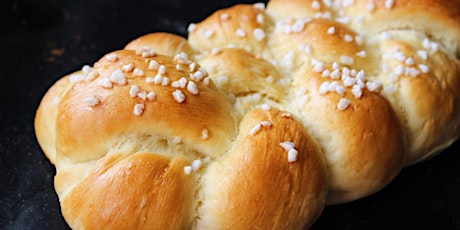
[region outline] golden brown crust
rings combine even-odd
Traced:
[[[96,229],[102,227],[112,229],[150,229],[154,226],[159,229],[183,229],[191,225],[190,213],[193,202],[193,186],[194,180],[192,176],[183,173],[183,168],[188,162],[181,155],[173,158],[147,153],[139,153],[125,158],[119,155],[108,156],[101,159],[96,163],[88,176],[77,185],[67,196],[61,197],[61,201],[63,208],[63,214],[71,227],[77,229]],[[59,178],[64,180],[67,178]]]
[[[60,155],[54,160],[57,170],[55,186],[61,201],[63,214],[70,226],[77,229],[90,229],[101,224],[109,228],[146,228],[162,226],[181,229],[194,224],[203,215],[198,211],[200,204],[212,199],[211,195],[198,196],[197,193],[206,181],[199,179],[202,172],[207,174],[206,165],[190,174],[184,172],[197,158],[203,163],[208,156],[208,165],[226,163],[230,166],[235,163],[234,157],[245,157],[238,154],[256,154],[264,159],[266,147],[255,153],[248,150],[229,150],[236,135],[236,121],[229,103],[226,98],[214,85],[213,81],[195,80],[198,90],[197,95],[179,87],[173,87],[173,82],[185,77],[190,82],[190,67],[186,65],[180,71],[174,66],[178,60],[162,55],[145,57],[133,50],[122,50],[106,54],[95,64],[92,73],[97,72],[96,79],[83,78],[67,87],[56,109],[56,146]],[[255,164],[254,171],[249,171],[247,179],[260,176],[266,171],[277,165],[285,165],[277,171],[276,181],[282,176],[277,185],[283,190],[286,183],[292,183],[299,195],[290,198],[288,189],[275,206],[271,196],[264,197],[271,212],[253,216],[246,222],[240,222],[236,216],[234,222],[249,226],[256,217],[258,224],[273,224],[272,219],[286,199],[290,200],[291,212],[303,208],[300,214],[281,213],[276,225],[299,228],[316,220],[324,207],[327,192],[327,182],[325,162],[320,150],[301,125],[291,117],[282,117],[278,110],[273,109],[269,112],[253,112],[272,122],[276,143],[265,138],[260,139],[276,148],[269,159],[272,166],[258,165],[258,158],[252,158],[244,164]],[[165,74],[171,82],[166,85],[147,83],[146,79],[160,71],[149,69],[151,59],[165,67]],[[285,135],[287,141],[299,142],[296,148],[300,153],[296,162],[289,164],[287,151],[278,145]],[[142,99],[139,95],[131,96],[132,85],[148,92],[155,92],[155,100]],[[183,90],[186,99],[179,103],[172,94],[178,88]],[[240,131],[247,135],[257,119],[252,117],[250,123],[241,126]],[[120,83],[113,79],[115,73],[122,73],[127,82]],[[258,194],[254,193],[249,197],[241,198],[239,204],[244,205]],[[135,115],[134,106],[141,103],[145,106],[140,114]],[[233,177],[229,182],[233,184],[244,183],[245,178]],[[100,84],[106,76],[113,81],[110,87]],[[97,98],[97,104],[88,103],[87,98]],[[230,50],[239,56],[246,51]],[[245,188],[247,194],[254,192],[253,188]],[[272,187],[272,193],[278,193],[278,187]],[[176,204],[162,209],[163,204]],[[63,84],[59,83],[54,86],[59,89]],[[43,117],[38,117],[36,122],[41,122]],[[143,70],[143,75],[139,77],[139,70]],[[299,166],[291,169],[290,164]],[[276,133],[286,133],[278,137]],[[201,68],[195,64],[196,71]],[[204,139],[203,130],[207,132]],[[286,217],[291,220],[283,222]],[[45,100],[46,105],[51,101]]]
[[[397,176],[402,167],[414,164],[434,156],[460,137],[460,62],[458,58],[460,46],[460,1],[366,1],[270,0],[266,10],[260,5],[238,5],[217,11],[206,19],[189,27],[188,39],[167,33],[151,33],[129,42],[124,49],[107,54],[92,66],[68,75],[55,83],[44,96],[35,116],[35,126],[37,138],[46,155],[56,167],[55,187],[60,199],[64,216],[73,229],[90,229],[101,225],[108,228],[223,228],[271,228],[298,229],[311,226],[321,213],[325,205],[349,202],[377,192]]]
[[[308,0],[290,1],[277,0],[268,2],[267,13],[279,21],[291,26],[300,19],[309,21],[300,32],[282,32],[272,34],[268,37],[273,56],[282,62],[289,52],[294,52],[291,68],[295,70],[315,59],[327,63],[340,62],[340,57],[344,55],[353,58],[352,68],[358,71],[364,70],[369,79],[382,83],[382,93],[389,101],[403,125],[408,141],[408,150],[405,165],[411,165],[434,156],[458,138],[459,121],[455,117],[459,117],[458,108],[458,94],[450,88],[458,87],[458,75],[459,61],[455,56],[458,52],[460,22],[458,8],[459,1],[452,1],[447,4],[435,2],[435,6],[431,8],[432,1],[395,1],[392,5],[385,1],[356,1],[351,5],[334,4],[327,6],[323,1],[318,9],[311,9],[313,1]],[[298,47],[304,44],[309,45],[310,50],[308,55]],[[395,56],[399,50],[405,60],[396,60]],[[434,20],[435,23],[423,22],[419,20]],[[292,12],[291,17],[282,12]],[[327,19],[332,17],[341,23]],[[335,14],[342,8],[341,15]],[[350,42],[346,41],[345,36],[349,36]],[[333,33],[329,33],[329,28],[333,28]],[[290,10],[282,11],[283,6]],[[445,65],[449,68],[437,68]],[[445,106],[439,102],[446,102]],[[441,106],[443,109],[434,109]],[[425,15],[428,10],[429,16]],[[288,73],[293,71],[288,69]],[[433,92],[428,94],[423,92]]]
[[[317,74],[305,71],[297,80],[295,84],[296,88],[306,87],[310,93],[310,97],[307,103],[300,108],[301,118],[318,141],[324,152],[328,164],[329,182],[328,204],[344,203],[370,195],[378,191],[390,182],[399,172],[404,164],[406,147],[404,135],[400,123],[388,102],[378,94],[363,90],[363,95],[358,99],[354,97],[351,90],[347,90],[343,96],[330,92],[325,95],[320,95],[318,88],[327,80]],[[338,107],[339,101],[344,97],[351,103],[345,110],[340,111]]]
[[[247,113],[240,124],[240,132],[229,153],[213,162],[204,176],[203,195],[205,199],[200,209],[201,215],[197,228],[202,229],[215,229],[221,226],[230,226],[234,229],[248,229],[252,228],[269,229],[303,229],[315,221],[320,215],[326,199],[327,184],[326,165],[319,148],[301,124],[292,117],[283,116],[287,113],[273,108],[268,111],[257,109]],[[296,162],[288,162],[286,150],[279,145],[286,141],[293,142],[298,153]],[[269,121],[271,125],[263,128],[258,132],[251,135],[251,128],[265,121]]]
[[[383,64],[389,68],[388,73],[380,73],[378,77],[388,89],[392,87],[398,90],[383,90],[382,94],[389,100],[398,116],[404,125],[409,144],[407,157],[405,165],[412,165],[435,155],[442,149],[449,145],[458,138],[459,119],[455,118],[459,116],[459,91],[454,89],[460,87],[459,70],[460,62],[449,54],[442,52],[434,52],[424,47],[423,43],[427,41],[426,37],[416,32],[391,32],[391,39],[374,41],[369,44],[376,50],[380,50],[384,57]],[[400,51],[409,58],[413,59],[416,64],[411,65],[395,59],[395,53]],[[405,72],[398,76],[398,70],[403,68]],[[419,72],[415,78],[412,73],[414,69]],[[426,72],[422,71],[421,66],[425,66]],[[438,68],[441,66],[450,66],[447,68]],[[425,52],[427,56],[422,55]]]
[[[282,68],[286,66],[284,59],[289,52],[294,52],[293,62],[287,71],[291,74],[295,74],[295,70],[301,66],[310,63],[312,59],[327,63],[331,63],[336,62],[358,70],[362,69],[366,62],[365,58],[359,57],[356,54],[366,49],[363,45],[356,41],[357,34],[342,24],[331,20],[321,19],[310,19],[304,26],[303,30],[295,33],[286,33],[282,31],[283,26],[279,26],[279,32],[270,36],[269,40],[274,58],[278,60]],[[343,57],[349,57],[353,59],[351,64],[347,64],[342,61]],[[284,23],[293,26],[297,20],[288,20]],[[309,53],[300,47],[311,47]],[[350,42],[346,41],[344,37],[350,37],[354,40]],[[333,33],[327,32],[333,28]],[[291,41],[286,43],[286,40]]]
[[[302,18],[313,17],[319,12],[324,11],[324,5],[321,4],[321,1],[316,1],[320,7],[319,9],[315,9],[313,5],[313,0],[270,0],[267,5],[267,11],[271,17],[278,21],[290,18]]]
[[[363,0],[358,0],[355,4],[345,9],[347,11],[346,15],[352,17],[360,16],[365,18],[363,20],[353,21],[351,27],[357,31],[370,35],[385,31],[398,30],[413,30],[423,32],[429,37],[439,42],[454,54],[460,55],[460,15],[460,0],[447,1],[437,0],[399,0],[394,2],[391,7],[386,5],[385,1],[373,1],[375,10],[368,10],[369,1]]]
[[[148,77],[156,76],[157,70],[148,69],[150,59],[141,57],[130,50],[122,50],[107,55],[93,66],[100,77],[90,82],[83,81],[76,84],[65,96],[60,104],[57,120],[58,133],[57,140],[57,145],[62,156],[74,161],[85,161],[99,158],[107,153],[114,144],[115,139],[119,141],[120,137],[136,134],[163,137],[173,137],[180,136],[185,143],[193,142],[198,143],[192,147],[204,152],[208,155],[218,155],[221,151],[220,146],[229,144],[235,128],[230,105],[225,98],[212,84],[206,85],[202,82],[195,83],[198,89],[198,95],[192,95],[187,89],[158,85],[146,82]],[[144,71],[144,76],[134,76],[133,71],[125,73],[128,82],[123,85],[113,84],[111,88],[104,88],[99,85],[99,80],[114,73],[129,63]],[[166,75],[171,83],[183,77],[189,80],[189,71],[184,64],[184,70],[178,71],[171,57],[157,55],[151,59],[166,67]],[[142,91],[155,93],[155,100],[145,100],[137,96],[131,98],[130,91],[134,84]],[[172,95],[176,90],[180,90],[185,96],[185,100],[179,104]],[[96,97],[100,102],[93,108],[84,101],[89,97]],[[134,114],[135,104],[143,104],[144,108],[139,117]],[[209,138],[202,142],[202,133],[205,129],[209,131]],[[115,63],[105,57],[115,54],[119,57]]]
[[[264,29],[270,22],[263,10],[253,6],[240,4],[230,8],[218,10],[203,21],[195,25],[193,29],[189,32],[188,40],[195,49],[202,51],[209,51],[214,48],[224,48],[230,46],[236,46],[246,49],[255,53],[262,53],[265,45],[266,32]],[[258,29],[262,30],[261,35],[256,35],[256,30]]]
[[[35,132],[39,143],[48,159],[54,164],[56,160],[56,119],[57,115],[58,107],[62,98],[73,85],[75,82],[72,81],[72,79],[79,78],[84,74],[80,71],[78,71],[63,77],[54,83],[49,89],[43,97],[37,110],[35,117]]]
[[[149,47],[153,49],[156,53],[161,54],[167,56],[171,56],[173,57],[178,54],[182,52],[186,53],[190,58],[196,53],[187,41],[186,39],[180,36],[169,33],[159,32],[155,32],[157,33],[152,33],[141,36],[133,40],[126,45],[124,49],[133,50],[138,50],[145,47]]]

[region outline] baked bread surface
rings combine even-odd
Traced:
[[[36,113],[35,128],[38,141],[48,159],[56,166],[55,186],[65,219],[73,229],[220,229],[246,229],[250,228],[299,229],[310,227],[320,215],[325,206],[353,201],[375,193],[392,181],[403,168],[433,157],[458,139],[460,123],[459,78],[460,1],[363,1],[270,0],[268,4],[241,4],[218,10],[203,21],[190,26],[188,38],[161,32],[147,34],[127,43],[124,49],[107,53],[93,65],[84,67],[59,79],[45,94]]]

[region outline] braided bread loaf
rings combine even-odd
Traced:
[[[128,43],[124,49],[108,53],[92,66],[87,66],[58,80],[45,94],[36,113],[35,126],[37,138],[48,159],[56,166],[55,188],[60,199],[63,215],[71,227],[77,229],[107,228],[112,229],[171,229],[247,229],[252,228],[297,229],[310,227],[319,216],[326,205],[349,202],[377,192],[397,176],[401,169],[434,156],[458,139],[460,128],[460,1],[420,0],[368,1],[271,0],[268,4],[238,5],[217,11],[200,23],[190,25],[188,39],[172,34],[160,32],[144,35]]]

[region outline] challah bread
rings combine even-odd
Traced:
[[[211,79],[235,101],[234,106],[240,117],[255,108],[265,103],[277,106],[299,114],[299,118],[310,131],[315,135],[316,139],[322,147],[329,164],[330,191],[328,195],[328,204],[341,203],[360,198],[379,190],[392,180],[401,169],[404,160],[405,148],[404,138],[400,124],[390,106],[383,97],[373,93],[365,93],[360,100],[351,96],[347,98],[356,104],[356,109],[337,113],[337,105],[342,96],[333,94],[325,95],[313,94],[324,81],[322,77],[306,68],[292,77],[292,86],[288,87],[278,84],[283,79],[275,66],[263,59],[257,57],[241,48],[222,48],[217,52],[207,54],[200,58],[200,62],[208,71]],[[150,34],[135,40],[138,46],[127,45],[127,48],[140,48],[144,46],[149,46],[151,40],[157,34]],[[302,95],[296,96],[304,90],[308,91],[310,99],[302,102]],[[254,8],[253,6],[245,6],[241,5],[233,9],[240,10],[245,7]],[[266,82],[266,76],[272,76],[273,82]],[[312,33],[320,31],[316,25]],[[361,125],[364,120],[368,125]],[[353,95],[351,91],[346,94]],[[343,117],[330,117],[334,115]],[[335,41],[343,41],[341,38]],[[154,48],[154,44],[149,47]]]
[[[282,21],[316,18],[334,19],[359,34],[338,32],[335,25],[333,30],[325,32],[341,37],[346,41],[363,43],[362,49],[353,55],[349,54],[349,47],[343,46],[336,50],[337,55],[345,55],[349,57],[354,57],[353,67],[357,69],[362,68],[370,79],[383,83],[383,89],[382,93],[390,102],[403,123],[408,137],[408,149],[405,165],[411,165],[434,156],[458,138],[459,132],[459,96],[456,89],[458,88],[460,39],[459,12],[460,1],[456,0],[447,2],[426,0],[420,1],[401,0],[395,1],[369,1],[365,0],[347,1],[321,1],[298,0],[294,1],[274,0],[267,5],[267,11],[280,25]],[[322,37],[314,36],[310,44],[314,59],[319,57],[315,51],[323,46],[328,41]],[[448,68],[436,68],[447,64]],[[360,61],[366,63],[366,66],[359,65]],[[296,33],[289,33],[287,39]],[[339,62],[340,58],[335,57],[335,61]],[[424,103],[413,103],[417,101],[424,101]],[[442,107],[442,111],[435,111]],[[422,92],[433,92],[426,94]],[[279,47],[275,45],[270,47]]]
[[[460,1],[363,1],[271,0],[268,4],[238,5],[217,11],[201,22],[190,25],[188,38],[162,32],[147,34],[127,43],[125,49],[108,53],[93,65],[59,79],[45,94],[37,111],[35,125],[37,138],[45,154],[56,167],[55,186],[66,222],[74,229],[108,228],[113,229],[152,228],[243,229],[252,228],[299,229],[311,226],[321,213],[325,205],[349,202],[375,193],[392,181],[402,168],[433,157],[457,139],[460,132],[460,64],[459,57],[460,22],[459,17]]]
[[[231,55],[231,48],[223,48],[225,44],[219,35],[225,35],[227,40],[241,42],[236,28],[244,25],[232,26],[224,26],[228,24],[243,24],[245,20],[234,20],[232,16],[238,12],[249,12],[256,15],[248,16],[248,24],[258,23],[256,14],[264,15],[257,10],[243,10],[247,8],[255,8],[251,5],[239,5],[222,11],[218,11],[201,23],[196,24],[195,28],[189,36],[190,41],[197,41],[194,46],[198,46],[202,51],[212,44],[223,50],[215,54],[208,54],[199,61],[210,73],[210,77],[220,88],[236,97],[236,107],[248,100],[248,94],[257,94],[264,99],[255,102],[239,113],[244,114],[254,107],[271,100],[274,104],[294,113],[314,135],[322,148],[328,161],[330,188],[328,199],[329,204],[341,203],[357,199],[379,190],[393,179],[402,167],[405,154],[405,139],[398,120],[390,106],[382,96],[364,91],[360,99],[355,99],[352,90],[344,87],[341,95],[333,93],[319,96],[318,90],[326,79],[320,75],[322,71],[328,69],[333,72],[332,64],[344,55],[353,56],[361,50],[359,44],[347,42],[343,38],[347,33],[356,36],[353,32],[336,22],[323,19],[312,19],[301,32],[284,34],[276,31],[264,40],[269,44],[266,49],[275,64],[271,69],[280,69],[279,74],[275,71],[259,71],[255,58],[247,58],[243,51],[239,51],[240,54]],[[304,51],[299,50],[298,47],[307,44],[317,44],[313,54],[322,54],[316,59],[306,55]],[[342,98],[353,101],[353,108],[340,112],[337,107]],[[248,44],[240,46],[252,50],[259,50],[253,44],[252,34],[248,32]],[[212,37],[206,40],[201,31],[214,31],[216,38]],[[362,58],[354,63],[358,71],[363,68],[365,60]],[[333,25],[338,36],[331,36],[325,32]],[[271,24],[268,17],[259,25]],[[219,84],[221,77],[230,79],[223,84]],[[341,62],[339,69],[345,68],[352,67]],[[312,70],[316,65],[322,65],[321,71]],[[219,23],[225,24],[217,29],[211,26]],[[338,47],[340,52],[330,52],[332,47]],[[284,27],[296,22],[290,20],[284,23]],[[234,69],[247,69],[247,73],[234,71]],[[274,79],[270,83],[265,80],[269,75]],[[222,14],[230,15],[222,23]],[[280,79],[288,82],[280,85]],[[268,61],[257,61],[269,65]]]
[[[325,161],[320,149],[301,124],[292,116],[275,108],[256,109],[245,115],[239,126],[229,100],[206,77],[196,78],[203,70],[198,65],[181,57],[174,58],[159,54],[147,55],[150,49],[141,50],[121,50],[106,55],[96,63],[88,75],[73,85],[62,97],[53,120],[37,120],[36,130],[56,124],[56,147],[60,153],[54,160],[57,170],[55,184],[62,206],[63,215],[71,227],[76,229],[111,228],[129,229],[134,228],[185,228],[191,226],[214,228],[218,226],[236,226],[247,227],[256,224],[262,227],[299,228],[313,223],[323,210],[327,192],[327,178]],[[150,76],[163,76],[159,83],[150,82]],[[289,163],[288,153],[290,149],[298,155]],[[50,101],[45,100],[38,109],[48,108]],[[264,124],[257,133],[251,130],[260,124]],[[176,96],[175,92],[182,92],[183,97]],[[258,207],[264,212],[253,212]],[[190,74],[195,75],[194,80],[190,79]]]
[[[274,63],[285,77],[289,76],[294,82],[300,68],[308,66],[314,71],[329,78],[342,80],[343,85],[350,85],[356,80],[346,77],[354,72],[356,76],[365,76],[372,91],[378,92],[389,101],[405,130],[403,139],[407,138],[407,151],[402,146],[401,140],[396,144],[398,151],[392,153],[391,168],[383,166],[389,172],[382,172],[382,178],[397,174],[398,162],[402,157],[401,152],[408,152],[404,165],[411,165],[434,155],[458,139],[459,115],[458,93],[453,89],[458,87],[458,60],[455,55],[458,26],[448,33],[432,35],[438,27],[434,27],[430,24],[418,24],[411,30],[405,28],[412,23],[409,19],[406,24],[397,23],[398,17],[386,17],[386,23],[397,27],[382,26],[380,31],[369,29],[365,22],[372,21],[375,13],[375,17],[383,17],[381,11],[391,12],[391,15],[411,10],[410,2],[399,1],[395,4],[378,4],[366,2],[369,9],[354,15],[347,15],[347,11],[354,12],[352,8],[364,5],[362,0],[344,7],[345,2],[336,2],[328,6],[317,1],[269,1],[266,14],[253,10],[251,15],[247,16],[247,23],[252,25],[251,19],[256,20],[265,33],[260,45],[266,48],[260,55]],[[235,26],[223,26],[215,29],[212,25],[220,24],[237,24],[243,29],[244,20],[234,22],[231,17],[223,16],[234,10],[239,13],[246,5],[218,11],[202,22],[194,25],[189,37],[192,46],[205,52],[210,47],[240,46],[250,51],[259,50],[258,46],[252,45],[255,39],[256,29],[247,31],[247,36],[240,36]],[[440,24],[444,23],[458,25],[455,10],[449,10],[450,7],[439,6],[439,10],[449,11],[433,15]],[[330,203],[339,203],[349,201],[380,189],[381,185],[355,196],[339,198],[331,194]],[[434,69],[439,65],[444,65],[449,62],[450,69]],[[420,3],[415,9],[423,10],[429,3]],[[428,38],[438,36],[440,43],[434,42]],[[438,110],[439,103],[448,101],[447,105]],[[211,30],[216,35],[205,39]],[[338,154],[325,151],[326,156]],[[227,39],[227,43],[221,41],[224,34]],[[367,177],[368,172],[362,171],[362,176]],[[401,138],[401,134],[395,134],[395,139]],[[332,189],[334,189],[334,180],[330,180]],[[380,184],[385,184],[390,181],[386,179]],[[355,90],[355,94],[359,95],[361,90]],[[247,45],[241,37],[248,39]],[[340,185],[342,192],[348,191]],[[423,93],[429,91],[436,95]],[[424,101],[424,103],[413,103],[416,101]],[[358,191],[350,187],[349,191]],[[449,84],[441,84],[447,80]],[[335,173],[330,173],[333,179]],[[300,120],[306,116],[299,116]],[[341,177],[342,183],[346,183]]]

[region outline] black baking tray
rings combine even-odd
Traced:
[[[214,1],[158,0],[126,1],[104,0],[95,1],[49,0],[38,1],[26,0],[9,0],[1,2],[0,12],[4,19],[0,23],[0,206],[0,229],[69,229],[60,212],[59,204],[53,185],[55,169],[45,157],[35,138],[33,123],[35,112],[42,96],[51,85],[62,76],[79,69],[86,64],[92,64],[105,53],[122,48],[130,41],[144,34],[152,32],[170,32],[186,37],[188,23],[201,21],[217,9],[231,6],[238,3],[254,3],[254,1]],[[429,160],[404,169],[392,183],[374,195],[346,204],[326,207],[322,215],[311,229],[460,229],[460,142],[456,142],[441,154]]]

